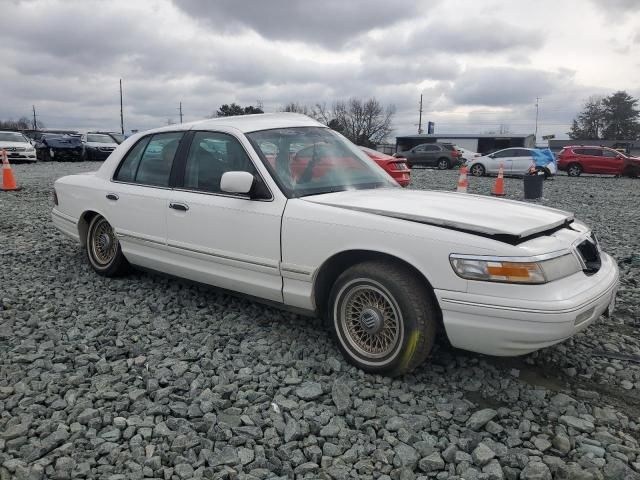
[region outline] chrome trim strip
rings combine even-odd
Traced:
[[[308,270],[298,269],[287,267],[282,267],[281,265],[281,271],[290,273],[307,275],[311,275],[313,271],[314,270]]]
[[[212,257],[217,258],[234,261],[247,264],[259,266],[276,270],[278,270],[278,266],[276,265],[246,260],[231,256],[219,254],[216,254],[198,249],[190,248],[177,245],[174,243],[168,243],[167,246],[181,250],[200,254]]]
[[[450,254],[449,256],[450,260],[460,259],[486,261],[501,262],[516,262],[530,263],[544,261],[563,256],[572,254],[571,250],[561,250],[545,254],[530,256],[513,256],[511,257],[478,255],[462,254]]]
[[[59,218],[75,225],[77,224],[77,220],[72,219],[72,217],[69,217],[54,209],[52,209],[52,214]]]
[[[116,232],[116,236],[120,238],[129,238],[137,241],[141,241],[154,244],[156,245],[160,245],[165,246],[165,244],[166,243],[155,240],[139,236],[133,234],[127,233]]]
[[[271,196],[267,199],[253,199],[246,195],[238,194],[232,194],[221,192],[220,193],[189,189],[177,187],[172,188],[173,191],[178,192],[183,192],[208,195],[220,197],[240,199],[245,200],[252,201],[269,202],[273,202],[274,198],[268,186],[263,179],[263,182],[267,187]]]

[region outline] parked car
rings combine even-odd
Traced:
[[[280,113],[219,118],[152,130],[130,137],[94,172],[66,176],[55,181],[52,220],[58,229],[80,242],[94,271],[107,277],[124,274],[131,264],[220,287],[300,311],[323,316],[348,361],[368,372],[395,375],[411,371],[427,358],[440,328],[455,347],[491,355],[520,355],[561,342],[590,325],[613,305],[618,284],[617,262],[603,252],[591,230],[568,212],[520,202],[451,192],[402,189],[363,152],[339,134],[303,114]],[[291,167],[301,149],[309,160],[300,172]],[[318,170],[320,148],[335,155]],[[225,144],[214,154],[205,147],[212,142]],[[147,155],[151,148],[162,153]]]
[[[460,152],[462,159],[467,165],[477,157],[483,156],[482,155],[482,154],[469,150],[465,148],[454,145],[455,149],[459,152]]]
[[[405,187],[409,185],[411,171],[408,166],[405,158],[401,157],[394,157],[366,147],[359,147],[372,159],[388,173],[400,186]]]
[[[30,142],[22,133],[11,131],[0,131],[0,150],[6,150],[8,159],[12,163],[35,162],[37,161],[35,149]]]
[[[536,163],[536,150],[529,148],[512,147],[512,148],[503,149],[487,155],[476,157],[467,165],[469,169],[470,174],[476,176],[481,176],[498,173],[501,165],[505,175],[511,175],[516,176],[525,175],[533,165],[544,171],[547,177],[557,173],[557,167],[555,161],[549,161],[543,164]]]
[[[593,174],[608,174],[620,176],[638,177],[640,174],[640,158],[631,157],[613,149],[605,147],[593,146],[565,146],[558,155],[558,168],[563,171],[566,171],[569,176],[574,177],[580,176],[582,173]]]
[[[35,143],[35,146],[37,158],[41,161],[82,161],[83,157],[84,147],[80,135],[70,135],[51,133],[43,133]]]
[[[407,163],[410,168],[416,165],[436,167],[441,170],[450,169],[459,166],[463,163],[462,157],[453,144],[435,142],[437,143],[429,143],[418,145],[407,151],[400,153],[407,159]]]
[[[114,151],[118,144],[111,136],[104,134],[99,134],[89,133],[82,136],[82,141],[84,145],[84,160],[104,160]]]
[[[125,135],[121,133],[116,132],[100,131],[93,131],[91,132],[86,132],[89,134],[96,134],[107,135],[109,136],[118,144],[122,143],[125,139]]]

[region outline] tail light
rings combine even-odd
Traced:
[[[453,149],[455,150],[452,150],[452,156],[455,157],[459,157],[461,156],[461,152],[457,150]]]
[[[406,162],[395,162],[391,163],[391,168],[394,170],[409,170],[408,166],[407,166]]]

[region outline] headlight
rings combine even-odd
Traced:
[[[574,255],[566,252],[535,257],[497,257],[462,255],[454,254],[450,255],[450,262],[457,275],[468,280],[529,284],[542,284],[559,279],[580,271],[580,266]]]

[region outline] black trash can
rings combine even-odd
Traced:
[[[524,199],[536,199],[541,198],[543,194],[544,174],[528,174],[524,176]]]

